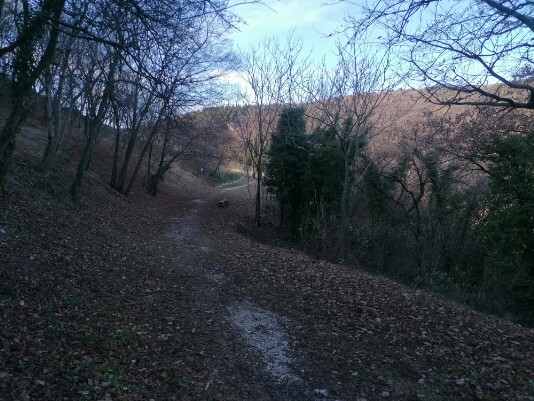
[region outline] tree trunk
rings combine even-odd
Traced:
[[[62,102],[67,70],[69,63],[70,52],[74,41],[74,36],[71,36],[67,41],[59,71],[59,79],[57,91],[54,97],[52,90],[53,81],[50,66],[47,70],[48,79],[47,88],[47,112],[48,134],[48,141],[46,149],[41,162],[41,168],[45,170],[51,167],[55,161],[63,139],[66,122],[63,118],[62,113]]]
[[[5,177],[11,166],[12,156],[15,146],[15,139],[20,129],[20,125],[24,118],[24,102],[18,94],[13,102],[13,108],[2,129],[0,136],[0,185],[2,184]]]
[[[89,164],[90,159],[94,149],[101,124],[107,111],[108,106],[114,87],[114,73],[120,61],[120,53],[116,50],[111,64],[103,94],[96,118],[91,125],[88,134],[89,135],[85,144],[81,159],[80,159],[75,177],[70,189],[70,193],[73,201],[78,201],[79,193],[82,183],[84,174]]]
[[[348,158],[346,156],[345,161],[343,183],[343,189],[341,202],[340,219],[339,250],[339,260],[344,261],[346,257],[348,240],[349,228],[348,204],[349,202],[350,180],[350,167]]]
[[[170,98],[166,98],[159,112],[155,123],[154,124],[140,155],[134,171],[127,187],[123,194],[124,196],[128,197],[134,183],[138,174],[140,167],[146,153],[153,142],[158,130],[160,126],[161,121],[170,101]]]
[[[134,117],[134,121],[130,135],[130,136],[125,154],[124,159],[118,178],[117,184],[115,188],[118,192],[122,192],[126,180],[127,172],[131,157],[133,152],[137,137],[138,130],[136,126],[136,121]]]
[[[29,71],[16,71],[15,77],[18,73],[23,76],[18,83],[16,90],[13,94],[12,109],[0,134],[0,185],[2,185],[4,179],[11,165],[13,152],[15,147],[15,140],[25,116],[25,108],[27,100],[32,90],[33,85],[37,79],[49,64],[56,46],[59,34],[59,26],[55,24],[51,27],[47,46],[39,61],[33,70]],[[51,19],[59,20],[63,11],[66,0],[49,0],[42,5],[44,15],[50,14]],[[34,27],[32,23],[20,33],[20,37],[29,37],[28,42],[23,44],[31,48],[41,26]],[[41,24],[47,24],[47,18],[39,16],[42,19]],[[36,32],[27,31],[31,29],[36,29]]]
[[[56,150],[59,151],[59,149],[65,149],[68,145],[70,143],[70,139],[72,135],[72,121],[73,117],[72,114],[73,107],[69,107],[68,110],[67,115],[62,119],[60,135],[59,136],[58,147],[60,147]],[[65,136],[65,132],[68,124],[69,126],[69,133],[66,138]]]
[[[53,80],[50,68],[47,69],[44,75],[46,98],[46,104],[45,111],[47,127],[47,133],[48,139],[46,148],[41,161],[41,167],[44,171],[51,166],[55,153],[57,138],[57,133],[56,128],[57,124],[54,104],[53,87]]]
[[[146,176],[147,182],[150,180],[151,174],[152,159],[153,147],[153,143],[151,143],[149,149],[148,153],[147,168],[147,178]]]
[[[170,169],[172,161],[164,165],[160,166],[155,174],[151,176],[148,182],[148,191],[151,195],[155,197],[157,193],[158,189],[159,183],[163,178],[165,173]]]
[[[118,126],[116,129],[115,141],[112,168],[112,170],[110,182],[110,187],[114,188],[115,190],[117,182],[118,162],[119,157],[120,139],[120,129]]]
[[[257,168],[257,178],[256,176],[257,182],[256,194],[255,203],[255,215],[254,220],[257,226],[260,226],[261,222],[261,185],[262,169],[261,165],[258,165]]]
[[[112,171],[109,186],[116,189],[118,166],[118,162],[120,151],[120,142],[121,134],[119,113],[118,108],[114,102],[113,106],[113,110],[115,117],[115,123],[116,127],[115,136],[114,150],[112,166]]]
[[[212,172],[208,175],[211,177],[215,176],[217,173],[222,163],[223,157],[222,153],[219,158],[216,166]]]
[[[141,165],[145,155],[154,139],[157,130],[158,122],[155,126],[149,136],[146,143],[142,150],[135,168],[129,183],[126,189],[123,194],[124,196],[128,197],[130,193],[139,171]]]

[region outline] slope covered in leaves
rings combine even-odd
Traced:
[[[455,399],[508,400],[534,400],[534,331],[477,313],[424,292],[411,289],[391,281],[340,266],[312,259],[296,251],[256,242],[239,233],[255,231],[249,224],[251,211],[244,205],[250,205],[246,191],[230,192],[231,205],[228,209],[211,211],[205,221],[214,233],[223,231],[216,256],[228,276],[246,290],[259,303],[270,305],[279,314],[290,317],[294,324],[298,347],[308,357],[308,375],[329,376],[340,399],[450,400]],[[274,238],[268,227],[264,237]]]
[[[132,202],[127,202],[97,180],[88,179],[80,205],[69,202],[68,186],[73,174],[73,162],[63,158],[56,171],[43,174],[37,167],[39,153],[30,149],[17,155],[16,163],[0,196],[0,400],[228,400],[262,399],[253,373],[238,350],[229,348],[228,336],[221,335],[220,324],[202,302],[203,282],[199,276],[183,267],[191,263],[187,248],[177,246],[167,232],[172,218],[188,211],[182,207],[187,198],[173,199],[164,191],[161,198],[144,197],[142,189]],[[226,378],[219,386],[211,385],[216,371]],[[190,182],[177,182],[190,187]]]
[[[251,228],[248,192],[243,188],[221,193],[204,188],[185,194],[179,178],[155,199],[138,192],[128,203],[97,180],[89,179],[80,205],[68,201],[66,184],[72,178],[73,164],[64,158],[56,170],[43,174],[36,169],[38,155],[29,150],[18,154],[14,169],[0,197],[0,399],[28,400],[61,399],[90,400],[415,400],[533,400],[534,331],[488,317],[383,279],[310,258],[298,252],[255,241],[248,234],[259,235]],[[237,305],[250,305],[283,322],[292,359],[288,367],[301,381],[294,385],[269,379],[263,362],[236,333],[227,314]],[[217,202],[222,196],[231,199],[228,208],[217,208]],[[259,323],[248,330],[261,330]]]

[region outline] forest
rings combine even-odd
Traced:
[[[264,226],[276,226],[277,240],[318,257],[388,277],[414,287],[429,289],[476,308],[529,325],[534,322],[534,75],[531,52],[534,26],[531,2],[481,0],[446,6],[443,1],[383,1],[359,5],[359,11],[345,20],[338,45],[336,66],[310,62],[300,39],[290,36],[285,43],[269,38],[248,49],[234,50],[224,35],[239,26],[238,4],[224,0],[77,1],[59,0],[6,0],[0,2],[0,107],[5,118],[0,135],[0,183],[4,183],[12,166],[17,137],[25,122],[38,120],[46,126],[47,142],[42,151],[39,175],[54,169],[61,154],[68,153],[76,159],[76,173],[70,185],[70,198],[77,203],[97,147],[110,150],[105,165],[109,188],[128,198],[138,180],[153,196],[174,164],[185,165],[209,179],[236,171],[254,180],[254,222],[260,233]],[[243,85],[232,86],[222,79],[227,73],[238,71]]]
[[[533,400],[534,328],[534,3],[515,0],[0,0],[0,399],[28,400],[367,401]],[[292,31],[282,37],[268,36],[246,47],[232,41],[258,9],[249,27],[264,33],[257,24],[278,6],[302,13],[291,18],[305,25],[312,14],[332,30],[322,33],[337,44],[329,57],[317,58],[306,37]],[[344,15],[327,13],[334,6],[343,6]]]

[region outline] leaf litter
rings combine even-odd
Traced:
[[[231,202],[228,208],[216,208],[218,193],[203,189],[187,198],[176,188],[163,188],[162,194],[155,200],[139,191],[128,204],[103,187],[89,182],[81,205],[70,204],[64,182],[69,182],[73,170],[70,160],[64,160],[47,177],[37,173],[38,154],[30,152],[19,157],[0,197],[1,254],[0,273],[0,399],[161,400],[491,400],[532,401],[534,392],[534,331],[475,312],[432,295],[350,269],[307,257],[298,251],[257,242],[242,234],[250,219],[250,201],[246,188],[224,191]],[[269,364],[301,380],[289,384],[279,380],[268,371]],[[238,314],[241,330],[231,325],[232,313]],[[177,235],[169,235],[169,229],[182,225]],[[269,361],[270,347],[279,362]]]

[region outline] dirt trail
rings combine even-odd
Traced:
[[[533,331],[462,308],[426,293],[340,266],[312,259],[297,251],[257,242],[240,232],[250,229],[250,195],[245,185],[219,190],[216,195],[191,202],[187,217],[181,220],[178,238],[187,243],[191,250],[192,269],[206,278],[207,291],[218,296],[205,298],[206,305],[218,310],[217,314],[223,321],[221,327],[232,344],[258,374],[254,379],[269,391],[267,399],[324,401],[343,400],[427,400],[472,399],[534,401],[533,360],[534,350]],[[230,206],[218,209],[217,201],[223,198],[230,199]]]
[[[340,399],[329,397],[330,392],[321,386],[317,386],[314,378],[300,376],[300,365],[307,362],[300,360],[302,353],[297,358],[292,341],[292,323],[290,319],[270,310],[267,305],[260,306],[251,299],[250,295],[224,273],[222,268],[210,260],[212,240],[210,232],[202,223],[201,214],[210,213],[216,202],[213,196],[207,199],[191,199],[182,214],[171,219],[168,235],[180,247],[187,249],[187,255],[182,264],[188,273],[205,278],[203,286],[196,289],[201,303],[204,309],[214,311],[213,319],[219,319],[220,328],[225,332],[218,334],[229,342],[226,347],[235,351],[233,358],[242,358],[254,372],[254,377],[247,379],[254,381],[254,386],[259,386],[265,399],[278,400],[298,400],[331,401]],[[223,188],[225,195],[236,189],[243,189],[246,185],[233,188]],[[216,368],[218,373],[226,368]]]
[[[353,269],[313,259],[293,249],[274,246],[275,228],[266,223],[260,230],[251,224],[251,195],[246,187],[209,189],[183,176],[162,186],[161,194],[154,200],[140,187],[130,203],[125,203],[98,181],[88,181],[81,206],[69,202],[67,184],[72,178],[71,162],[58,164],[59,170],[44,175],[37,171],[38,154],[32,151],[21,156],[4,192],[0,192],[0,399],[22,400],[64,399],[132,401],[161,400],[198,401],[378,401],[391,400],[416,401],[484,400],[534,401],[534,331],[456,305],[422,291],[418,291]],[[222,198],[230,199],[228,207],[216,207]],[[197,199],[184,198],[195,189]]]

